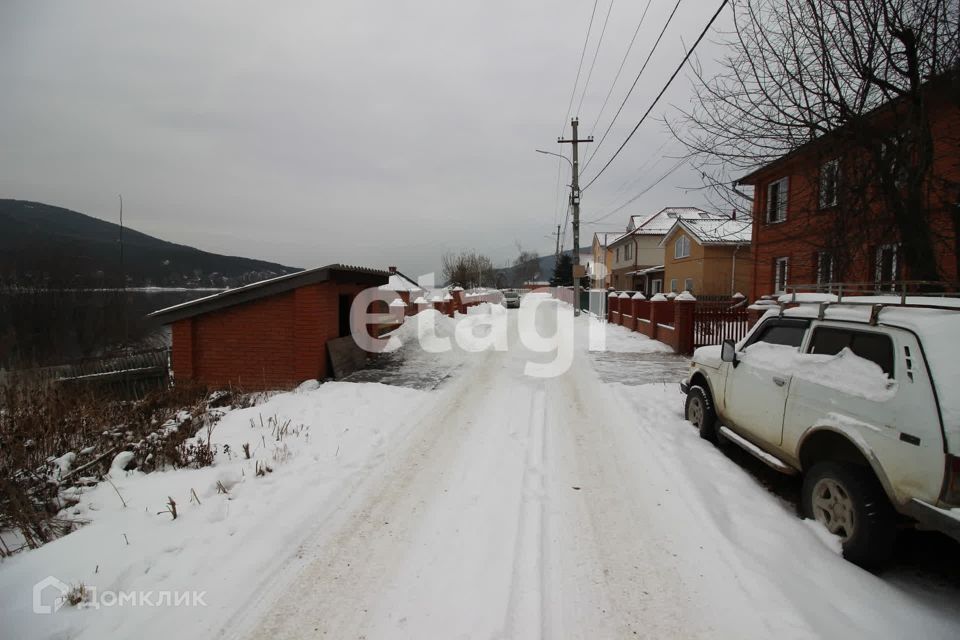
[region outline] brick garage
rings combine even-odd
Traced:
[[[172,364],[175,381],[189,380],[212,387],[235,386],[246,390],[290,387],[308,379],[323,379],[331,375],[327,344],[331,340],[350,335],[349,310],[355,296],[364,289],[384,285],[390,276],[386,271],[340,265],[330,265],[251,284],[155,312],[149,315],[172,327]]]

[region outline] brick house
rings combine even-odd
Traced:
[[[646,216],[631,216],[625,232],[611,242],[610,247],[613,252],[612,263],[612,287],[619,290],[639,290],[648,295],[662,290],[664,283],[658,277],[657,271],[664,266],[664,249],[660,244],[664,236],[678,219],[728,219],[693,207],[668,207],[652,215]]]
[[[752,223],[748,220],[724,219],[678,219],[663,238],[660,245],[664,250],[664,275],[665,291],[672,292],[688,291],[698,297],[730,297],[738,292],[752,291],[753,264],[750,245]]]
[[[308,379],[322,379],[331,376],[328,343],[351,335],[349,316],[351,305],[356,295],[365,289],[386,284],[390,275],[387,271],[340,265],[331,265],[269,279],[156,311],[149,315],[172,328],[172,365],[175,381],[187,380],[213,387],[235,386],[246,390],[290,387]]]
[[[762,295],[782,293],[790,286],[827,290],[839,282],[857,283],[860,289],[891,290],[896,281],[917,279],[906,256],[896,223],[878,194],[878,177],[885,170],[897,175],[893,159],[884,161],[885,142],[902,139],[903,103],[896,101],[880,106],[857,122],[858,130],[839,129],[813,141],[737,180],[738,184],[754,187],[752,241],[754,257],[752,300]],[[925,86],[926,111],[932,136],[931,183],[943,185],[941,193],[931,189],[925,214],[917,217],[917,226],[930,225],[934,259],[943,281],[958,280],[957,221],[960,217],[960,157],[957,134],[960,129],[960,84],[954,79],[940,79]],[[872,142],[858,147],[855,135],[863,136],[872,130]],[[900,188],[900,177],[893,181]]]

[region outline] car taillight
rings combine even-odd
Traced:
[[[946,473],[942,501],[952,506],[960,506],[960,457],[947,454]]]

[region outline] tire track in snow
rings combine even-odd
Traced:
[[[514,550],[513,572],[504,634],[504,638],[535,638],[543,636],[545,578],[544,573],[544,514],[545,498],[543,472],[545,415],[545,392],[541,384],[531,395],[528,417],[527,455],[522,484],[523,494],[518,519],[517,538]]]

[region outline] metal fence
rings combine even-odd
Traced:
[[[724,302],[704,302],[698,301],[694,309],[693,338],[694,348],[707,345],[719,344],[728,339],[738,341],[745,336],[749,328],[748,312],[745,305],[728,301]]]

